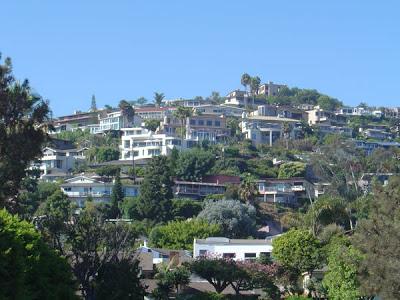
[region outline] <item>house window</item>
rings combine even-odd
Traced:
[[[192,119],[190,121],[190,125],[196,125],[196,121]]]
[[[257,258],[256,257],[256,253],[245,253],[244,257],[245,255],[245,260],[249,260]]]
[[[215,125],[216,127],[220,127],[221,126],[220,121],[215,121]]]
[[[207,252],[207,250],[199,250],[199,255],[202,256],[206,256]]]
[[[236,254],[234,253],[223,253],[223,258],[235,258]]]
[[[206,122],[207,126],[212,126],[212,120],[207,120]]]
[[[124,140],[124,148],[130,148],[130,140],[126,140],[125,142]]]
[[[204,124],[204,120],[198,120],[198,125],[203,126]]]

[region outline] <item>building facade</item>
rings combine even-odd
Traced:
[[[205,256],[215,256],[242,261],[250,260],[254,260],[260,257],[260,255],[265,255],[270,256],[272,249],[272,239],[231,239],[223,237],[210,237],[205,239],[194,239],[193,250],[193,257],[195,258]]]
[[[66,182],[60,185],[61,189],[68,197],[72,202],[76,203],[79,208],[84,207],[87,199],[91,197],[92,201],[96,203],[110,203],[112,190],[114,183],[112,182],[105,182],[94,178],[90,178],[85,176],[76,176],[78,177],[71,178],[64,181]],[[123,184],[123,190],[124,196],[129,197],[133,197],[139,195],[139,187],[134,184]]]

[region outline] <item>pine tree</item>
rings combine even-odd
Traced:
[[[111,208],[110,217],[112,218],[116,218],[120,217],[121,213],[119,208],[119,204],[122,203],[124,196],[123,189],[119,173],[117,173],[115,177],[114,185],[113,185],[111,197]]]
[[[91,103],[91,107],[90,111],[94,112],[97,111],[97,108],[95,95],[92,95]]]
[[[158,222],[168,220],[171,209],[171,200],[173,197],[173,193],[171,188],[173,185],[169,165],[168,158],[164,156],[157,156],[159,157],[154,157],[148,165],[144,179],[140,189],[140,200],[137,208],[139,213],[143,219],[149,219]]]

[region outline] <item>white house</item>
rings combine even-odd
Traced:
[[[113,182],[107,182],[101,181],[97,179],[84,176],[78,176],[73,178],[71,178],[64,181],[66,182],[60,185],[62,191],[68,196],[70,200],[74,202],[80,207],[84,207],[86,200],[90,195],[95,203],[99,203],[103,202],[106,203],[110,202],[111,198],[111,194],[113,186]],[[130,197],[137,196],[139,193],[139,187],[134,184],[123,184],[123,189],[124,195]]]
[[[32,163],[30,167],[32,169],[40,169],[40,179],[48,181],[52,181],[59,178],[63,178],[67,176],[72,170],[77,162],[85,160],[84,151],[85,149],[77,149],[70,141],[66,141],[57,139],[53,139],[50,145],[44,148],[42,157],[37,161]]]
[[[162,155],[167,155],[171,152],[174,147],[181,148],[181,141],[179,138],[166,135],[167,134],[156,134],[146,129],[139,127],[133,128],[125,128],[121,129],[122,133],[120,148],[121,155],[120,160],[128,160],[132,161],[132,159],[136,160],[149,159],[155,156]]]
[[[210,255],[213,256],[218,256],[227,258],[231,258],[235,260],[252,260],[258,258],[262,254],[269,256],[272,251],[272,239],[231,239],[223,237],[211,237],[204,239],[194,239],[193,252],[193,258]]]
[[[92,134],[97,134],[102,133],[113,130],[121,130],[122,128],[134,126],[140,126],[142,120],[140,116],[134,115],[133,120],[128,118],[128,116],[124,114],[122,110],[116,110],[118,111],[108,112],[99,114],[99,124],[91,125],[87,126]]]

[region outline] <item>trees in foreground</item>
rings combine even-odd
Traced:
[[[26,170],[30,162],[34,160],[42,154],[42,146],[47,139],[46,128],[50,115],[50,110],[47,102],[42,99],[39,95],[32,93],[31,88],[27,79],[21,83],[15,79],[12,73],[12,66],[10,58],[6,58],[2,65],[0,61],[0,118],[1,122],[0,127],[0,208],[6,207],[10,210],[16,211],[17,201],[16,201],[22,179],[26,176]]]
[[[25,221],[22,221],[16,216],[11,215],[4,209],[0,211],[0,283],[0,299],[77,299],[76,294],[76,286],[66,259],[62,258],[54,251],[49,248],[35,229],[33,225]]]

